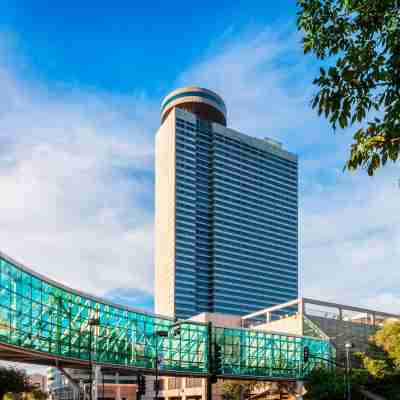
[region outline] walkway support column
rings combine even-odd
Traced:
[[[102,368],[98,365],[94,365],[94,373],[93,392],[93,396],[92,394],[93,400],[97,400],[98,398],[98,385],[100,381],[100,368]]]
[[[212,323],[209,321],[207,325],[207,355],[208,372],[206,380],[206,399],[208,400],[212,400],[212,375],[213,371],[212,354]]]

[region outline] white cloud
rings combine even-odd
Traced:
[[[400,281],[400,270],[398,266],[400,255],[400,215],[398,211],[400,202],[400,190],[397,186],[396,170],[388,169],[372,179],[366,176],[339,176],[337,181],[305,194],[303,200],[301,232],[305,289],[305,293],[310,296],[370,307],[400,313],[400,295],[397,283]]]
[[[0,237],[1,249],[45,274],[86,291],[101,294],[117,289],[140,288],[151,293],[153,269],[152,257],[153,189],[152,182],[153,136],[158,120],[158,104],[142,94],[126,96],[64,88],[44,87],[23,80],[7,66],[0,66],[0,180],[2,199],[2,212],[0,216]],[[350,135],[333,135],[324,121],[317,118],[308,105],[315,66],[307,63],[301,53],[297,35],[289,31],[269,29],[227,37],[177,80],[177,84],[198,84],[216,90],[227,102],[230,126],[249,134],[272,137],[284,142],[285,147],[300,154],[301,212],[301,262],[304,273],[304,295],[368,306],[375,304],[398,312],[400,294],[396,284],[400,278],[396,261],[399,255],[399,225],[397,177],[394,170],[384,170],[373,180],[361,174],[353,176],[341,171],[350,139]]]
[[[312,111],[307,107],[310,89],[304,77],[308,67],[299,56],[300,48],[296,47],[297,35],[288,30],[281,30],[266,29],[261,31],[252,30],[235,36],[214,47],[206,57],[183,74],[179,80],[179,84],[198,84],[213,89],[223,97],[226,102],[228,111],[228,125],[234,128],[256,136],[270,136],[287,141],[288,132],[291,132],[291,143],[298,142],[303,146],[308,142],[308,137],[299,129],[314,119]]]
[[[379,294],[375,296],[367,298],[366,302],[365,302],[368,307],[375,308],[379,310],[383,310],[394,313],[399,314],[400,306],[400,297],[394,293],[387,292],[385,293]]]
[[[351,138],[351,132],[338,132],[335,136],[324,120],[318,118],[309,105],[313,89],[311,84],[317,66],[309,63],[302,54],[298,36],[287,29],[268,29],[239,35],[215,46],[205,58],[183,74],[179,80],[179,84],[196,84],[214,89],[226,100],[228,111],[228,125],[245,133],[261,137],[268,136],[281,140],[286,148],[300,154],[300,262],[302,267],[304,295],[347,303],[386,309],[400,314],[400,292],[398,285],[400,274],[398,263],[400,252],[400,190],[396,185],[399,177],[393,168],[381,170],[373,180],[363,173],[352,175],[342,171]]]
[[[49,88],[21,78],[7,65],[0,65],[0,181],[1,195],[0,236],[1,250],[38,271],[75,288],[101,295],[117,287],[124,288],[138,287],[152,293],[153,264],[152,259],[152,233],[153,219],[152,206],[153,188],[152,179],[148,179],[153,163],[153,134],[157,118],[153,103],[143,95],[121,96],[113,94],[78,90],[74,88]]]

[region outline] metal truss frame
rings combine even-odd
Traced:
[[[314,360],[302,365],[303,346],[308,346],[312,354],[324,358],[332,357],[331,344],[326,340],[238,328],[213,327],[210,347],[207,324],[186,320],[180,324],[179,335],[174,335],[172,328],[175,323],[172,319],[131,309],[67,288],[40,275],[0,253],[0,344],[23,350],[25,353],[40,354],[52,360],[78,360],[86,364],[90,361],[103,365],[135,369],[140,372],[150,372],[156,367],[156,353],[159,357],[161,373],[206,376],[210,374],[209,351],[216,343],[221,346],[223,363],[221,377],[242,378],[303,379],[314,366]],[[156,334],[160,331],[167,331],[168,335],[164,338]],[[90,321],[95,319],[99,322],[94,327]]]

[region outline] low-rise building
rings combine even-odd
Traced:
[[[89,371],[77,369],[66,369],[65,372],[53,367],[48,369],[48,373],[47,377],[49,382],[48,387],[49,395],[52,400],[77,400],[90,397]],[[109,400],[136,400],[137,382],[137,375],[129,372],[116,372],[98,367],[94,373],[96,385],[93,389],[98,399]]]
[[[30,375],[29,376],[29,381],[31,385],[40,390],[43,392],[47,392],[47,376],[38,373],[34,373]]]
[[[243,316],[209,313],[202,313],[189,319],[199,322],[211,322],[217,326],[234,328],[241,327],[247,327],[264,331],[321,338],[330,340],[336,350],[337,361],[342,362],[345,356],[345,342],[351,342],[354,346],[352,352],[363,351],[367,349],[370,336],[374,334],[387,321],[400,319],[400,314],[395,314],[364,308],[344,305],[305,298],[300,298]],[[206,380],[201,378],[177,377],[161,377],[158,396],[160,400],[206,400]],[[155,377],[147,377],[145,400],[155,399]],[[222,382],[213,385],[212,400],[222,400],[221,388]],[[301,393],[304,388],[289,382],[284,384],[288,391]],[[273,393],[277,384],[271,382],[269,390]]]
[[[345,305],[307,298],[300,298],[255,312],[242,317],[243,326],[262,329],[269,331],[281,332],[329,339],[336,350],[336,355],[339,362],[344,361],[346,354],[345,344],[350,342],[353,346],[352,352],[361,352],[367,350],[370,337],[387,321],[394,320],[400,320],[400,314],[395,314],[359,307]]]

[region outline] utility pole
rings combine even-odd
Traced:
[[[154,333],[155,341],[155,400],[158,400],[159,388],[159,365],[158,346],[158,338],[161,337],[167,337],[169,332],[165,331],[157,331]]]
[[[345,343],[346,355],[346,380],[347,380],[346,384],[347,396],[347,400],[351,400],[351,362],[350,351],[352,347],[353,349],[353,345],[350,341]]]

